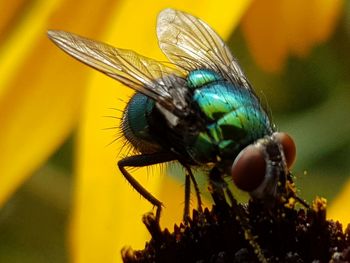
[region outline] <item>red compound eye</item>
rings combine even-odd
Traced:
[[[251,192],[258,188],[264,180],[266,171],[266,165],[264,149],[262,147],[264,146],[253,145],[249,145],[238,155],[233,164],[231,170],[231,175],[235,184],[240,189],[249,192]],[[288,134],[279,132],[274,134],[275,140],[282,145],[286,161],[288,168],[292,166],[295,160],[296,154],[296,149],[295,144],[293,140]]]
[[[245,191],[250,192],[254,190],[263,182],[265,175],[266,167],[266,163],[264,158],[264,154],[262,149],[255,145],[250,145],[245,148],[237,157],[232,165],[231,174],[234,182],[238,188]]]
[[[291,168],[294,163],[296,156],[296,148],[295,144],[293,140],[288,134],[280,132],[276,132],[278,133],[274,133],[274,135],[277,141],[282,145],[284,154],[286,159],[287,167],[290,168]]]

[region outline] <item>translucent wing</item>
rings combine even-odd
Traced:
[[[199,19],[183,12],[171,9],[165,9],[159,14],[157,24],[157,33],[160,47],[167,57],[171,61],[180,67],[189,71],[194,69],[203,68],[212,69],[221,74],[226,79],[246,88],[251,89],[249,84],[244,74],[227,46],[214,30],[205,23]]]
[[[186,105],[182,94],[173,94],[180,93],[181,89],[175,90],[177,82],[184,73],[180,71],[162,64],[154,60],[142,56],[130,50],[118,49],[106,44],[92,40],[70,33],[62,31],[48,31],[48,36],[53,42],[70,55],[90,66],[115,79],[123,83],[129,87],[151,98],[170,111],[181,111]]]

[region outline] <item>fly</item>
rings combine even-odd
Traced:
[[[224,187],[222,177],[226,175],[231,176],[238,187],[250,193],[254,199],[272,200],[291,191],[287,186],[289,170],[295,156],[295,147],[291,138],[286,134],[276,132],[275,128],[246,77],[227,46],[214,30],[204,22],[193,16],[183,12],[171,9],[165,9],[159,14],[157,24],[157,35],[160,47],[172,64],[165,64],[140,55],[133,51],[118,48],[63,31],[49,31],[48,36],[58,46],[70,55],[136,91],[128,103],[124,112],[121,125],[122,133],[138,153],[120,160],[117,165],[127,181],[147,200],[157,207],[156,219],[160,218],[162,203],[149,192],[127,171],[125,167],[141,167],[173,161],[177,161],[186,169],[185,184],[185,197],[184,220],[189,217],[190,184],[193,183],[196,191],[199,210],[201,209],[200,193],[192,169],[194,167],[202,168],[208,172],[210,181],[214,184]]]

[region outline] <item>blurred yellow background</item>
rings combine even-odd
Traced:
[[[292,135],[297,144],[297,160],[293,169],[300,196],[310,201],[317,195],[326,197],[329,202],[331,216],[346,223],[350,222],[348,204],[342,200],[349,200],[346,188],[350,173],[350,78],[348,72],[350,65],[350,3],[339,0],[306,1],[280,0],[259,1],[255,0],[227,1],[154,1],[146,3],[134,0],[73,1],[55,0],[20,1],[2,1],[0,11],[0,205],[0,262],[120,262],[120,248],[125,245],[141,248],[148,237],[141,220],[142,214],[151,210],[152,206],[140,197],[126,182],[116,168],[121,141],[108,145],[117,137],[117,130],[103,128],[118,127],[117,120],[106,116],[120,116],[122,110],[132,91],[68,57],[49,41],[45,34],[48,29],[60,29],[112,44],[117,47],[132,49],[148,57],[165,60],[157,46],[155,30],[156,16],[163,8],[173,7],[198,16],[214,28],[228,43],[257,93],[269,106],[278,129]],[[156,168],[138,170],[135,176],[166,204],[161,225],[170,227],[182,217],[184,178],[167,176]]]

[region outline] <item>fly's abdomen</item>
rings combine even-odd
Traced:
[[[124,113],[121,126],[123,133],[125,137],[132,145],[135,149],[142,153],[152,153],[157,151],[161,147],[154,140],[151,135],[150,131],[149,122],[149,117],[152,113],[155,104],[153,100],[142,94],[136,92],[133,96],[128,103]]]
[[[200,163],[215,162],[219,159],[226,158],[234,159],[241,150],[248,145],[253,142],[269,133],[271,130],[269,118],[261,106],[258,100],[247,88],[235,87],[230,83],[222,79],[217,73],[207,70],[200,70],[190,73],[188,79],[190,87],[194,89],[193,94],[193,99],[198,105],[201,111],[206,119],[207,125],[206,131],[200,132],[189,150],[193,159]]]

